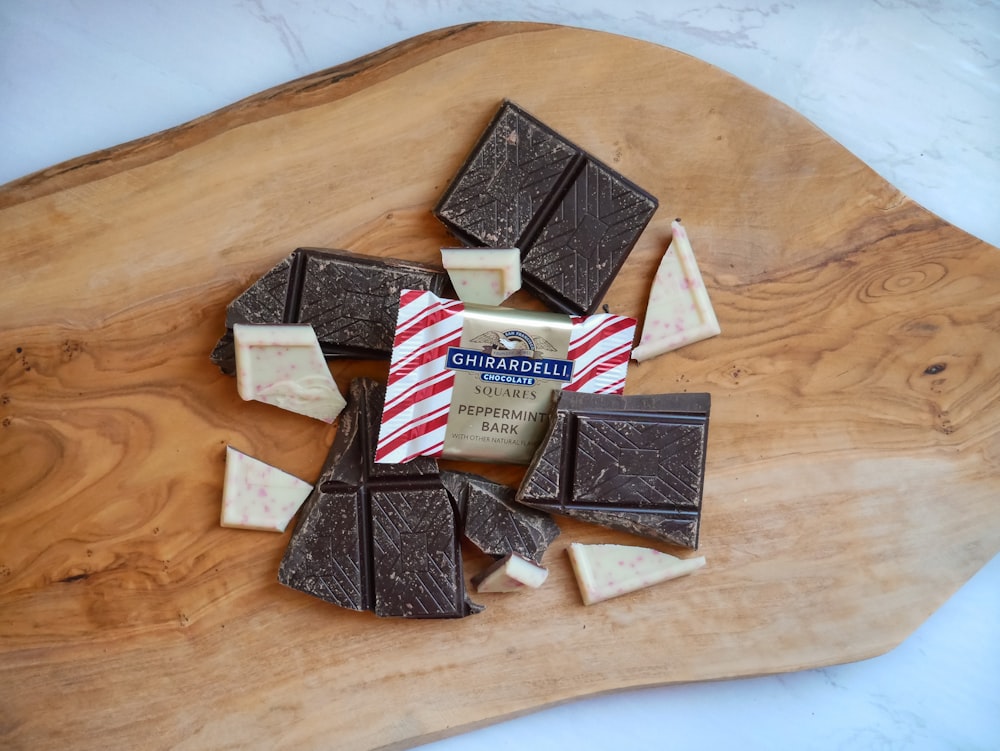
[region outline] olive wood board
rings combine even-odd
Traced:
[[[573,698],[626,688],[792,671],[872,657],[895,647],[1000,549],[1000,252],[921,208],[796,112],[718,69],[670,49],[610,34],[544,25],[481,23],[433,32],[257,95],[183,126],[46,170],[0,187],[4,290],[0,310],[0,747],[7,749],[403,748]],[[571,541],[647,544],[643,539],[568,520],[544,561],[552,574],[536,593],[473,596],[487,610],[459,621],[401,621],[346,611],[278,585],[275,571],[290,535],[225,529],[218,524],[226,444],[312,481],[318,474],[336,427],[239,398],[233,381],[208,362],[228,301],[296,246],[332,247],[433,263],[452,241],[430,210],[504,97],[511,99],[657,196],[661,206],[604,300],[612,311],[640,317],[675,215],[685,221],[723,334],[631,367],[625,393],[709,391],[713,398],[700,550],[709,564],[694,575],[590,607],[582,606],[565,550]],[[330,366],[343,392],[356,375],[386,376],[385,362],[340,361]],[[462,465],[516,486],[523,467]],[[466,577],[486,566],[485,556],[466,549]],[[508,304],[542,309],[526,292]]]

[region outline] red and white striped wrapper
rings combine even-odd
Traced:
[[[387,386],[387,390],[375,460],[380,463],[403,463],[420,456],[440,457],[443,453],[449,410],[452,400],[456,373],[445,366],[448,350],[461,344],[465,304],[460,301],[442,299],[427,291],[402,290]],[[567,358],[574,362],[571,378],[563,389],[590,393],[623,394],[636,325],[635,319],[615,314],[595,314],[588,316],[566,316],[572,325]]]

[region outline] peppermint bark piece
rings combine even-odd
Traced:
[[[639,343],[633,350],[632,358],[638,361],[646,360],[686,345],[721,334],[721,329],[704,284],[697,262],[685,229],[677,219],[672,224],[672,241],[661,260],[652,285]]]
[[[283,532],[312,490],[311,484],[227,445],[221,517],[221,526],[245,529]]]
[[[320,349],[319,343],[311,326],[285,325],[255,325],[237,324],[234,329],[237,387],[241,398],[248,401],[258,401],[330,423],[340,414],[346,403],[335,382]]]
[[[689,574],[705,565],[705,557],[682,559],[651,548],[610,544],[591,544],[572,543],[568,549],[570,558],[585,606],[590,605]]]
[[[510,553],[497,561],[485,570],[473,577],[472,582],[478,592],[503,593],[520,591],[526,588],[537,589],[544,583],[548,575],[548,570],[515,553]]]

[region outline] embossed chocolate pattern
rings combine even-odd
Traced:
[[[228,306],[226,319],[227,331],[213,350],[211,358],[225,373],[234,373],[231,358],[231,328],[238,323],[299,323],[312,325],[326,358],[345,357],[369,359],[386,359],[390,356],[395,328],[400,289],[429,290],[439,295],[444,293],[448,276],[443,269],[398,259],[371,257],[343,250],[299,248],[277,264]]]
[[[463,617],[482,609],[466,599],[459,539],[458,514],[437,473],[436,461],[425,458],[403,465],[373,464],[373,451],[385,392],[384,385],[367,378],[352,381],[349,400],[321,477],[305,505],[281,563],[278,578],[282,584],[346,608],[373,611],[376,615],[412,618],[442,618]]]
[[[522,249],[522,284],[555,310],[581,316],[596,311],[611,283],[658,206],[657,199],[511,102],[505,100],[437,205],[433,213],[465,244],[490,247],[510,246]]]
[[[619,396],[561,392],[553,409],[550,428],[524,478],[516,497],[518,502],[553,513],[558,513],[691,548],[697,548],[700,520],[710,404],[710,394],[676,394]]]

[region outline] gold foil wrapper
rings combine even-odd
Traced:
[[[449,361],[468,365],[469,369],[455,369],[455,379],[442,454],[444,458],[527,464],[546,431],[553,392],[569,381],[573,366],[568,359],[573,320],[565,315],[471,305],[466,305],[459,352],[449,352]]]
[[[428,291],[402,290],[375,461],[379,463],[404,463],[422,455],[463,460],[529,464],[546,431],[553,393],[559,389],[592,393],[623,394],[636,321],[631,318],[610,313],[580,316],[468,304],[438,297]]]

